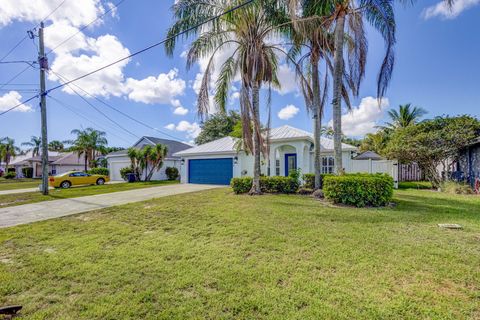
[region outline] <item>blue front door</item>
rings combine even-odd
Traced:
[[[188,175],[189,173],[188,179],[189,183],[206,184],[211,184],[226,185],[230,184],[233,174],[233,158],[216,158],[214,159],[195,159],[189,160]]]
[[[297,169],[297,156],[296,154],[288,153],[290,154],[285,154],[285,176],[288,176],[291,170],[293,170]]]

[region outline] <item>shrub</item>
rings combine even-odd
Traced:
[[[333,175],[324,178],[323,189],[326,198],[336,203],[340,203],[348,205],[352,205],[357,207],[372,206],[386,206],[390,201],[393,194],[393,178],[386,174],[348,174],[339,176]]]
[[[123,180],[127,181],[127,174],[132,173],[134,173],[134,170],[130,167],[125,167],[120,169],[120,174]]]
[[[303,182],[303,187],[313,189],[315,189],[315,174],[311,173],[307,173],[302,176],[304,183]],[[323,185],[323,179],[326,178],[324,177],[332,174],[321,174],[321,180],[320,189],[322,189]]]
[[[473,194],[473,191],[470,185],[465,183],[459,183],[452,181],[447,181],[442,184],[441,189],[444,192],[452,194]]]
[[[22,168],[22,173],[25,178],[32,178],[33,176],[33,168],[27,167],[26,168]]]
[[[323,190],[319,189],[318,189],[314,191],[312,195],[314,195],[312,196],[318,199],[322,199],[324,198],[324,194]]]
[[[16,173],[11,171],[7,172],[4,176],[5,179],[14,179],[16,177]]]
[[[302,187],[298,189],[297,193],[301,195],[311,195],[313,193],[313,189]]]
[[[167,167],[165,171],[166,174],[168,178],[168,180],[177,180],[179,177],[179,170],[175,167]]]
[[[275,176],[261,176],[260,179],[260,187],[262,192],[269,193],[284,193],[288,194],[295,193],[299,187],[299,183],[295,179],[291,177]],[[234,192],[238,194],[243,193],[247,193],[251,189],[253,178],[249,177],[243,177],[241,178],[233,178],[231,181],[231,186]]]
[[[100,167],[96,167],[98,168],[92,168],[86,172],[89,174],[95,175],[94,174],[109,176],[109,170],[106,168]]]

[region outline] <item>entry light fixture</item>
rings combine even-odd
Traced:
[[[235,156],[234,159],[234,163],[235,165],[238,164],[238,156]]]
[[[182,158],[181,161],[181,165],[184,165],[185,163],[185,159]]]

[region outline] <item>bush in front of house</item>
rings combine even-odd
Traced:
[[[453,194],[462,194],[466,195],[473,194],[474,192],[470,185],[466,183],[457,182],[453,181],[447,181],[441,184],[441,190],[446,193]]]
[[[377,207],[386,205],[390,202],[393,195],[393,188],[394,182],[392,177],[386,174],[346,174],[344,175],[330,175],[325,177],[323,183],[323,191],[326,199],[334,202],[358,207],[373,206]]]
[[[289,194],[294,193],[298,190],[299,186],[299,181],[292,177],[274,176],[261,176],[260,179],[260,187],[262,192],[269,193],[282,193]],[[231,186],[234,192],[237,194],[247,193],[251,189],[253,178],[251,177],[243,177],[239,178],[233,178],[231,181]]]
[[[5,175],[4,173],[4,178],[7,179],[12,179],[16,178],[16,173],[12,171],[7,172]]]
[[[88,174],[97,175],[103,175],[108,176],[109,174],[109,170],[106,168],[102,167],[98,167],[96,168],[92,168],[88,170],[87,171]]]
[[[179,177],[179,170],[175,167],[167,167],[165,170],[165,172],[167,176],[168,180],[173,181],[173,180],[177,180]]]
[[[310,189],[315,189],[315,174],[311,173],[305,173],[307,174],[303,174],[302,179],[303,177],[303,187]],[[326,178],[324,177],[332,174],[321,174],[321,182],[320,189],[322,189],[323,185],[323,179]]]
[[[130,167],[125,167],[120,169],[120,174],[123,180],[127,181],[127,174],[134,173],[135,173],[133,169],[129,166]]]
[[[26,168],[22,168],[22,171],[23,177],[28,178],[32,178],[33,176],[33,168],[27,167]]]

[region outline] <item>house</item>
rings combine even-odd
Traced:
[[[190,145],[177,141],[152,137],[144,136],[131,147],[140,149],[147,145],[152,145],[161,144],[167,146],[168,150],[166,158],[162,167],[159,171],[154,173],[151,180],[166,180],[167,178],[164,170],[168,167],[175,167],[180,170],[180,158],[173,155],[173,154],[192,147]],[[114,181],[123,179],[120,174],[120,170],[125,167],[130,167],[131,162],[127,154],[128,150],[122,150],[107,154],[106,157],[110,174],[110,179]]]
[[[243,151],[238,149],[238,140],[229,136],[175,153],[174,156],[181,158],[181,183],[229,184],[232,177],[252,176],[254,159]],[[262,175],[277,176],[287,176],[292,169],[300,169],[302,173],[314,173],[314,160],[313,155],[314,149],[312,133],[286,125],[281,127],[270,129],[270,150],[269,159],[262,159],[261,170]],[[342,161],[346,172],[389,173],[397,183],[397,162],[390,160],[356,160],[352,159],[357,155],[357,147],[342,143]],[[334,173],[333,140],[321,137],[322,173]]]
[[[460,150],[458,159],[457,164],[457,172],[456,174],[458,179],[465,180],[473,187],[475,187],[476,180],[480,180],[480,136],[470,144],[464,148]]]
[[[83,155],[75,152],[71,152],[59,153],[60,152],[49,151],[48,156],[49,170],[48,168],[49,175],[54,175],[63,173],[69,171],[84,171],[84,164]],[[15,157],[9,165],[14,168],[18,178],[23,178],[22,168],[32,168],[33,172],[32,178],[38,178],[42,176],[42,159],[40,155],[32,156],[31,150],[24,155]],[[87,169],[91,169],[88,166],[87,164]]]

